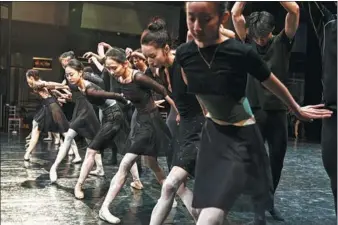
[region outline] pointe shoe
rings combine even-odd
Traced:
[[[135,189],[140,190],[144,189],[143,188],[143,185],[140,180],[134,180],[134,181],[130,183],[130,186]]]
[[[97,169],[93,171],[89,171],[91,172],[88,174],[92,175],[102,177],[106,176],[105,175],[104,171],[99,169]]]
[[[117,224],[121,222],[122,221],[118,218],[112,215],[109,211],[110,210],[101,210],[100,209],[99,214],[100,219],[101,219],[108,222],[113,224]]]
[[[44,138],[43,141],[52,141],[52,138],[48,137],[46,138]]]
[[[75,164],[79,163],[83,160],[81,158],[77,158],[77,156],[73,161],[72,159],[72,163]]]
[[[57,180],[57,172],[55,166],[52,166],[49,173],[50,178],[51,182],[51,183],[55,183]]]
[[[76,184],[75,189],[74,187],[74,192],[75,198],[79,199],[83,199],[84,197],[84,193],[82,189],[82,185],[80,184]]]

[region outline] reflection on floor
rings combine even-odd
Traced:
[[[25,224],[29,225],[40,224],[48,225],[57,224],[63,225],[72,224],[81,225],[88,224],[107,224],[99,219],[98,212],[109,186],[110,181],[117,170],[118,166],[112,166],[110,160],[111,154],[107,149],[105,153],[104,166],[107,178],[99,178],[90,176],[84,186],[86,198],[82,201],[74,199],[73,188],[79,175],[80,165],[71,164],[71,157],[67,158],[63,163],[58,172],[59,178],[57,185],[50,185],[48,173],[52,162],[57,154],[57,148],[52,143],[40,142],[33,155],[30,163],[24,164],[23,157],[25,140],[23,136],[8,136],[2,133],[0,137],[1,159],[1,224]],[[336,224],[332,195],[329,189],[329,181],[322,165],[320,148],[319,144],[294,143],[290,141],[280,186],[276,195],[276,206],[280,209],[287,222],[275,222],[268,215],[268,224],[309,225],[331,225]],[[129,177],[127,183],[110,209],[115,215],[122,219],[122,224],[135,225],[147,225],[153,208],[160,195],[160,187],[149,170],[144,169],[141,178],[145,187],[144,191],[135,191],[128,185],[132,181]],[[242,197],[233,208],[229,216],[232,225],[244,224],[251,221],[253,217],[250,199]],[[178,198],[178,207],[172,210],[165,224],[189,225],[194,223],[181,201]],[[161,165],[166,168],[165,159],[160,159]],[[81,156],[85,154],[85,149],[82,145]],[[190,188],[193,181],[189,181]]]

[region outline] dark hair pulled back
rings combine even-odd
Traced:
[[[164,48],[167,44],[170,48],[172,44],[171,42],[171,38],[168,31],[167,32],[166,24],[164,20],[158,17],[154,17],[150,23],[148,25],[147,29],[144,30],[141,36],[141,45],[152,45],[157,48]]]

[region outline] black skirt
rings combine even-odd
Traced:
[[[69,123],[56,99],[53,97],[49,97],[47,98],[42,100],[42,106],[38,111],[34,117],[34,120],[38,123],[38,127],[39,131],[43,132],[47,132],[64,133],[68,131],[69,127]]]
[[[121,109],[117,103],[102,111],[103,116],[102,119],[102,125],[101,127],[88,147],[94,150],[101,151],[101,152],[106,148],[112,147],[112,145],[115,141],[119,153],[123,153],[125,146],[126,141],[128,137],[129,131],[129,127]]]
[[[135,120],[132,119],[131,131],[129,135],[126,147],[126,152],[141,155],[151,156],[155,157],[160,156],[166,156],[171,150],[171,135],[169,129],[162,118],[157,108],[155,108],[152,112],[148,113],[140,113],[135,109],[133,117]]]
[[[186,171],[192,176],[194,176],[196,161],[198,152],[200,148],[201,133],[203,125],[205,121],[204,115],[198,115],[191,118],[181,118],[180,122],[178,136],[177,134],[178,140],[178,144],[179,148],[176,148],[174,154],[173,159],[172,166],[176,166],[180,167]]]
[[[266,152],[262,137],[257,125],[251,125],[243,127],[229,126],[222,126],[215,123],[210,119],[207,119],[202,129],[201,142],[201,147],[197,159],[195,174],[195,178],[193,203],[193,207],[200,208],[214,207],[229,211],[238,197],[243,193],[250,190],[250,195],[255,196],[266,196],[260,198],[264,203],[264,208],[271,208],[272,200],[269,194],[269,188],[272,182],[268,156]]]
[[[87,100],[85,96],[79,92],[75,92],[74,94],[78,95],[75,100],[75,107],[73,113],[72,120],[70,124],[70,129],[74,130],[75,131],[81,136],[86,138],[90,140],[93,140],[95,136],[98,132],[100,128],[100,123],[97,117],[93,107],[91,103]]]

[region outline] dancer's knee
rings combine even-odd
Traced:
[[[174,196],[177,191],[179,186],[179,182],[177,180],[168,178],[164,181],[162,188],[162,192],[161,197],[168,198],[172,196]]]
[[[197,225],[207,224],[210,225],[222,225],[224,221],[224,211],[220,209],[214,208],[204,208],[206,209],[202,209]]]

